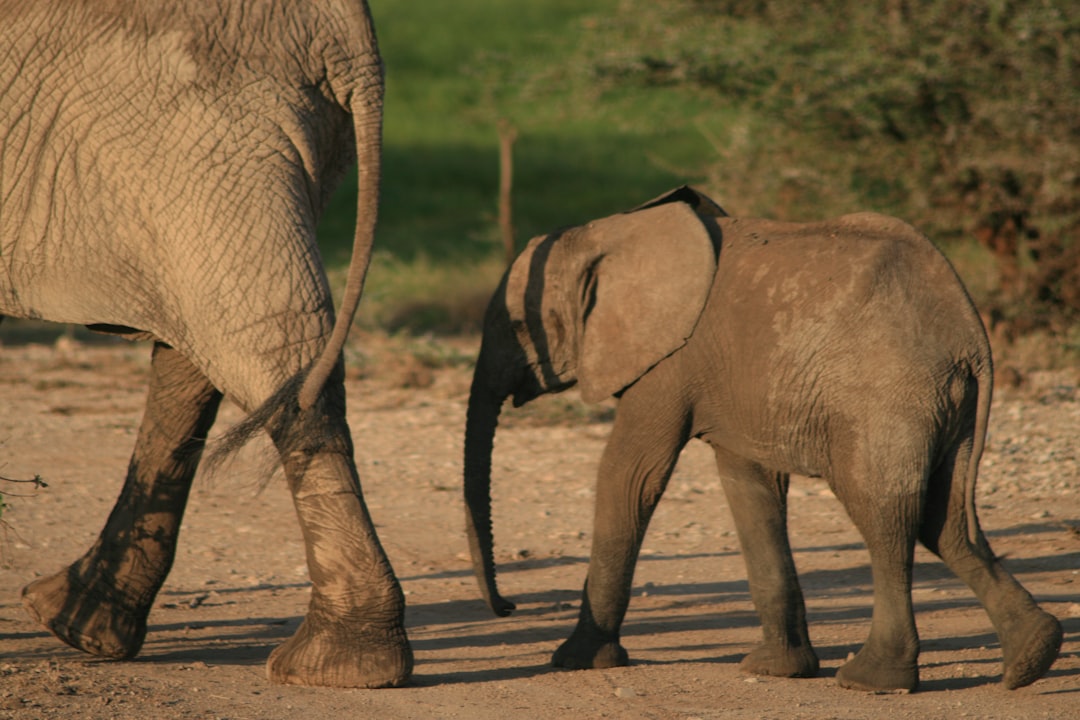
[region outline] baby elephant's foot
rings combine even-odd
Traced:
[[[856,656],[840,668],[837,673],[837,680],[840,686],[850,689],[881,693],[913,691],[918,687],[919,675],[917,663],[917,652],[907,657],[882,657],[865,646]]]
[[[1062,628],[1060,622],[1053,616],[1041,610],[1036,609],[1029,618],[1002,632],[1002,640],[1004,667],[1002,683],[1007,689],[1014,689],[1028,685],[1034,682],[1046,673],[1058,655],[1062,641]]]
[[[85,587],[73,577],[72,569],[67,569],[59,573],[36,581],[24,588],[22,594],[24,606],[33,619],[48,629],[58,638],[72,647],[97,656],[113,659],[128,659],[134,657],[140,650],[146,635],[149,607],[139,608],[128,607],[109,598],[108,594]]]
[[[570,669],[594,669],[624,666],[629,664],[628,654],[618,641],[618,637],[605,636],[595,632],[583,631],[579,628],[553,653],[552,666]]]
[[[784,646],[773,643],[763,643],[748,654],[740,663],[740,668],[743,672],[766,676],[800,678],[816,676],[819,668],[819,661],[811,646],[807,644],[797,647]]]

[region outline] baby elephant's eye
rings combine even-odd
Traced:
[[[556,346],[561,345],[566,339],[566,328],[560,316],[554,311],[550,311],[547,317],[547,329],[551,336],[551,340],[555,343]]]

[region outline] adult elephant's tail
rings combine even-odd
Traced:
[[[382,151],[381,145],[383,92],[383,71],[377,52],[373,52],[373,64],[365,69],[364,81],[351,94],[351,110],[353,119],[358,170],[358,190],[356,208],[356,223],[350,264],[343,297],[330,338],[321,354],[310,368],[299,392],[298,401],[301,410],[307,410],[315,403],[340,357],[358,308],[371,258],[378,210]],[[372,49],[375,41],[372,36]]]
[[[320,354],[310,366],[294,375],[269,398],[215,442],[204,463],[212,469],[244,445],[255,435],[273,421],[280,421],[281,414],[308,410],[316,403],[340,358],[359,304],[372,255],[380,192],[382,149],[382,118],[384,95],[384,71],[369,12],[355,14],[356,47],[365,48],[364,56],[355,58],[339,100],[350,112],[353,120],[358,179],[356,219],[352,252],[343,298],[329,339]]]

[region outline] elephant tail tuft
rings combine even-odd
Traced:
[[[220,437],[211,441],[204,462],[205,470],[211,474],[219,470],[226,460],[245,446],[256,435],[272,423],[280,423],[285,420],[287,414],[295,414],[299,412],[298,396],[308,374],[309,367],[295,375],[242,421],[232,427]]]

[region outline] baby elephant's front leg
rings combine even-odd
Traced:
[[[639,397],[630,392],[638,387],[634,385],[621,400],[610,439],[601,461],[598,478],[592,549],[578,623],[570,637],[553,655],[553,666],[577,669],[615,667],[629,664],[628,654],[619,642],[619,633],[629,602],[635,564],[650,519],[671,475],[680,451],[688,440],[683,423],[677,418],[665,418],[646,402],[640,413],[634,410]]]
[[[774,472],[720,449],[715,449],[718,466],[724,489],[736,526],[747,570],[751,596],[761,620],[764,637],[763,642],[742,660],[741,669],[754,674],[785,677],[811,677],[817,674],[820,664],[808,637],[804,600],[798,581],[788,537],[786,497],[789,483],[789,475]]]

